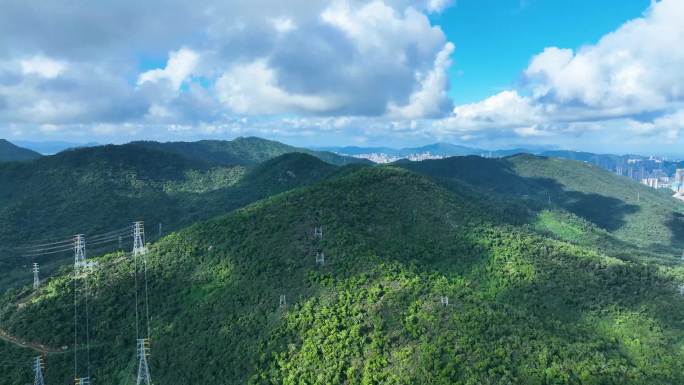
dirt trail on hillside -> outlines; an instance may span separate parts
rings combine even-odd
[[[62,353],[66,351],[66,349],[60,349],[48,347],[44,345],[36,343],[27,342],[23,341],[16,337],[10,335],[3,330],[0,330],[0,340],[2,340],[22,348],[28,348],[40,353],[49,354],[58,353]]]

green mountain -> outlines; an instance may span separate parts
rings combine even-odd
[[[178,154],[190,159],[194,159],[221,165],[239,165],[248,166],[260,163],[283,154],[296,152],[305,153],[315,156],[322,160],[335,165],[342,165],[358,163],[370,164],[372,162],[352,157],[341,156],[330,152],[316,151],[290,146],[279,142],[253,137],[241,137],[231,141],[207,140],[192,142],[171,142],[165,143],[146,141],[132,143],[138,146]]]
[[[148,233],[152,240],[158,236],[158,224],[162,223],[164,231],[176,230],[200,220],[211,218],[279,192],[318,181],[335,172],[337,168],[310,155],[297,153],[281,155],[256,166],[224,166],[184,157],[174,153],[150,149],[133,144],[118,146],[105,146],[66,151],[53,156],[43,157],[33,162],[0,164],[0,267],[4,269],[18,265],[23,266],[32,252],[11,246],[41,244],[67,238],[76,233],[85,233],[86,237],[125,227],[135,220],[144,218],[148,225]],[[42,249],[56,253],[37,258],[48,274],[57,262],[69,257],[70,252],[59,253]],[[0,287],[4,287],[16,277],[12,274],[3,274],[0,278]],[[97,245],[109,250],[118,246],[115,239],[108,244]]]
[[[595,194],[573,185],[556,186],[537,174],[559,171],[553,160],[517,157],[502,163],[483,163],[471,158],[415,165],[429,169],[429,176],[393,166],[350,168],[313,185],[278,194],[231,213],[169,235],[150,246],[148,267],[151,340],[150,366],[155,383],[171,385],[195,383],[254,384],[676,384],[684,383],[684,298],[677,291],[684,278],[684,268],[609,257],[593,248],[545,237],[527,222],[539,214],[529,208],[542,203],[543,192],[511,203],[502,198],[533,191],[531,186],[560,187],[553,199],[567,205],[552,208],[570,214],[571,203],[559,199]],[[135,282],[131,257],[120,253],[99,258],[88,279],[90,291],[90,365],[94,384],[132,384],[136,367],[135,342]],[[69,268],[65,268],[32,296],[27,289],[6,292],[0,314],[0,329],[13,338],[57,350],[46,357],[47,383],[66,383],[73,380],[74,360],[70,350],[60,353],[60,347],[73,344],[74,291]],[[0,385],[30,382],[29,363],[35,352],[0,343],[0,361],[6,364]],[[488,169],[458,171],[451,162],[464,162]],[[313,237],[315,226],[323,226],[323,239]],[[316,264],[316,252],[325,252],[325,264]],[[81,344],[77,353],[82,360],[86,353]],[[145,317],[137,323],[145,331]],[[86,370],[80,361],[80,375]]]
[[[38,153],[15,145],[8,141],[4,139],[0,139],[0,162],[17,161],[23,161],[36,159],[42,156]]]
[[[684,246],[684,205],[673,199],[667,193],[649,188],[624,177],[617,176],[599,167],[583,162],[522,154],[504,159],[486,159],[478,157],[465,157],[401,164],[401,166],[430,176],[447,186],[469,186],[481,196],[507,203],[509,207],[525,207],[528,211],[526,221],[563,239],[582,243],[588,246],[600,247],[606,251],[610,249],[615,254],[660,254],[670,256],[665,259],[672,262],[679,257]]]

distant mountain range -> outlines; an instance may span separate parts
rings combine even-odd
[[[618,155],[614,154],[604,154],[558,149],[554,146],[530,146],[493,150],[440,142],[418,147],[395,148],[383,146],[371,147],[352,146],[336,147],[304,148],[291,146],[278,142],[257,138],[243,137],[231,141],[221,140],[205,140],[194,142],[163,142],[143,141],[133,142],[143,147],[160,150],[224,165],[243,164],[256,164],[278,155],[291,152],[300,152],[313,155],[327,162],[338,165],[362,162],[389,163],[404,160],[417,161],[450,157],[475,155],[487,158],[499,158],[524,153],[542,156],[576,160],[596,165],[619,174],[639,179],[660,175],[672,176],[677,168],[684,168],[684,161],[674,161],[633,154]],[[40,154],[49,155],[70,149],[99,146],[95,142],[83,143],[56,141],[39,142],[35,141],[18,141],[11,143],[3,139],[0,143],[0,161],[36,159]]]
[[[356,146],[336,147],[324,147],[319,149],[346,155],[369,158],[373,155],[379,155],[378,161],[382,162],[382,157],[387,158],[389,162],[404,158],[408,159],[421,157],[426,158],[439,158],[457,156],[477,155],[485,157],[501,157],[513,155],[520,153],[538,154],[542,152],[551,150],[555,148],[550,146],[532,147],[518,148],[499,150],[491,150],[440,142],[418,147],[395,148],[387,147],[360,147]]]
[[[67,149],[89,147],[93,147],[101,144],[95,142],[81,143],[61,141],[15,141],[14,143],[19,146],[29,149],[44,155],[50,155],[55,154]]]
[[[612,154],[600,154],[596,153],[557,149],[550,146],[535,146],[496,150],[490,150],[446,143],[435,143],[426,146],[405,148],[348,146],[344,147],[325,147],[319,149],[344,155],[367,159],[377,163],[389,163],[403,160],[420,161],[430,159],[438,159],[456,156],[462,156],[475,155],[487,158],[498,158],[511,156],[524,153],[548,157],[576,160],[596,165],[608,170],[637,179],[644,178],[657,174],[673,175],[676,169],[684,167],[684,161],[669,161],[648,156],[629,154],[620,155]]]
[[[13,161],[22,161],[35,159],[41,157],[41,154],[25,148],[20,147],[4,139],[0,139],[0,162]]]

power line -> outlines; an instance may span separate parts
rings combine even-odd
[[[106,238],[114,237],[120,235],[128,234],[132,235],[132,230],[129,228],[125,228],[127,229],[123,229],[116,231],[106,233],[90,236],[88,236],[88,239],[92,240],[96,240]]]
[[[70,252],[74,250],[73,247],[72,248],[64,249],[48,252],[39,253],[33,254],[27,254],[22,256],[23,258],[27,258],[41,256],[55,254],[61,253]]]
[[[29,249],[23,252],[29,254],[38,253],[47,251],[51,251],[68,248],[72,248],[73,250],[73,240],[68,244],[61,245],[43,248]]]
[[[66,246],[73,243],[73,237],[67,238],[53,238],[50,242],[40,241],[35,242],[46,242],[28,245],[19,246],[12,248],[18,250],[26,250],[30,251],[36,249],[52,248],[56,248]],[[98,240],[102,238],[108,238],[112,236],[116,236],[121,235],[132,232],[132,226],[128,226],[103,233],[88,235],[88,240]]]
[[[73,240],[69,239],[67,240],[63,240],[58,242],[54,242],[41,244],[28,245],[20,246],[16,247],[16,249],[27,249],[45,247],[59,244],[63,244],[73,242],[71,241]]]
[[[127,225],[127,226],[112,230],[103,233],[95,234],[90,234],[89,237],[93,237],[99,235],[111,234],[114,233],[133,229],[133,226],[131,225]]]

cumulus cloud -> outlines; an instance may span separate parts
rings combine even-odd
[[[588,136],[603,133],[603,139],[628,135],[681,141],[684,100],[684,51],[680,47],[684,37],[684,3],[677,0],[655,1],[643,15],[584,47],[549,47],[531,58],[528,67],[521,70],[521,84],[477,102],[454,106],[449,97],[449,69],[459,52],[429,15],[447,9],[453,0],[275,0],[229,1],[208,0],[197,3],[180,0],[138,2],[131,0],[90,4],[58,0],[36,7],[31,1],[8,2],[0,15],[0,135],[60,134],[86,132],[152,136],[152,132],[177,135],[250,134],[285,137],[321,133],[329,137],[380,141],[388,137],[482,140],[493,137],[536,140]],[[150,69],[146,63],[165,61],[161,68]]]
[[[676,137],[681,125],[676,123],[684,109],[684,52],[681,48],[684,37],[684,3],[676,0],[663,0],[652,4],[642,17],[627,22],[616,30],[604,36],[595,44],[587,45],[575,50],[566,48],[550,47],[531,58],[529,65],[523,72],[523,87],[518,90],[512,89],[499,93],[479,102],[455,107],[454,114],[435,125],[442,131],[453,133],[490,131],[499,136],[503,130],[520,137],[547,136],[551,134],[580,135],[598,130],[627,132],[631,135],[652,136],[665,132],[671,137]]]
[[[481,129],[496,125],[500,128],[505,127],[526,126],[532,124],[539,123],[542,119],[542,110],[541,106],[534,106],[530,98],[519,95],[517,91],[503,91],[480,102],[457,106],[453,111],[453,116],[448,118],[447,121],[455,126],[467,129]]]
[[[289,93],[278,86],[275,71],[267,66],[263,59],[243,65],[236,65],[220,77],[216,83],[217,94],[220,101],[236,114],[274,114],[304,111],[324,111],[332,109],[340,103],[333,97],[326,98],[312,95]]]
[[[174,89],[178,89],[181,85],[193,72],[197,66],[199,55],[195,52],[186,48],[181,48],[180,50],[170,53],[166,67],[162,69],[156,69],[141,73],[136,84],[140,85],[146,82],[155,82],[164,80],[169,81]]]
[[[398,106],[392,103],[389,106],[389,116],[411,119],[434,117],[438,117],[442,115],[444,111],[450,107],[451,101],[447,94],[449,82],[447,71],[451,65],[450,57],[454,50],[454,45],[448,42],[438,54],[435,60],[433,69],[426,74],[418,73],[416,76],[420,87],[410,96],[409,103],[403,106]]]
[[[26,75],[34,74],[46,78],[51,79],[57,77],[65,71],[67,66],[64,62],[58,61],[42,56],[35,56],[31,58],[22,60],[20,61],[22,73]]]
[[[333,118],[417,119],[437,117],[450,111],[447,71],[453,47],[440,28],[431,23],[427,13],[442,11],[452,3],[447,0],[295,0],[284,2],[271,0],[190,2],[173,0],[164,3],[124,0],[94,5],[59,0],[37,7],[28,2],[12,2],[5,5],[0,15],[0,124],[25,127],[24,133],[43,124],[52,127],[81,127],[123,124],[139,127],[176,126],[220,126],[221,122],[242,116],[299,115],[306,119]],[[149,69],[146,63],[166,60],[164,67]]]
[[[577,103],[587,107],[612,113],[620,112],[626,115],[645,111],[662,109],[670,103],[682,101],[684,97],[684,73],[680,70],[684,64],[684,52],[679,48],[684,40],[684,3],[676,0],[665,0],[652,5],[644,16],[626,23],[615,31],[601,38],[597,44],[583,47],[575,51],[551,47],[533,58],[525,73],[536,98],[561,104]]]

